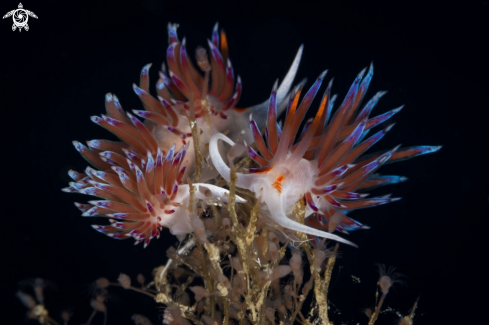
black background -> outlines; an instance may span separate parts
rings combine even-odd
[[[16,324],[24,321],[24,309],[14,296],[19,280],[40,276],[51,281],[51,313],[57,320],[61,307],[74,307],[74,324],[85,322],[91,312],[89,305],[89,284],[102,275],[114,281],[121,271],[135,277],[140,271],[149,279],[152,268],[166,262],[165,249],[175,241],[168,233],[145,249],[128,241],[116,241],[95,232],[90,226],[92,220],[82,218],[72,201],[87,202],[85,196],[62,193],[60,188],[67,186],[69,169],[83,170],[87,165],[72,146],[71,141],[110,138],[108,133],[91,122],[88,117],[104,113],[104,93],[115,92],[126,110],[142,107],[130,85],[138,82],[140,69],[149,62],[154,63],[150,73],[154,86],[159,65],[165,60],[167,41],[166,25],[169,21],[179,23],[178,35],[187,37],[189,53],[206,42],[216,21],[226,30],[235,73],[241,75],[243,83],[242,107],[266,100],[275,78],[283,78],[300,44],[306,45],[298,77],[312,80],[326,68],[335,80],[333,90],[342,98],[358,72],[373,60],[376,72],[367,97],[380,90],[390,90],[375,109],[376,115],[406,103],[405,108],[393,118],[397,126],[374,148],[386,149],[397,145],[444,145],[440,152],[383,167],[381,173],[409,176],[408,182],[381,189],[380,193],[391,193],[404,199],[388,205],[353,213],[353,217],[371,226],[371,230],[355,232],[349,236],[360,248],[343,247],[330,292],[333,309],[341,312],[337,319],[349,324],[367,323],[360,310],[373,305],[377,276],[375,262],[395,266],[404,274],[407,285],[390,293],[384,305],[406,313],[416,298],[421,297],[415,324],[472,324],[485,318],[489,203],[488,150],[488,75],[489,1],[453,1],[416,3],[409,1],[277,1],[175,1],[145,0],[140,2],[23,1],[24,8],[33,11],[40,19],[29,18],[30,31],[12,32],[10,18],[1,21],[0,29],[2,177],[1,241],[1,324]],[[131,324],[130,315],[141,312],[160,324],[162,309],[146,297],[113,289],[109,304],[109,324]],[[17,1],[3,1],[0,7],[2,14],[18,7]],[[394,324],[395,315],[389,312],[379,324]],[[353,283],[351,275],[361,277],[361,284]]]

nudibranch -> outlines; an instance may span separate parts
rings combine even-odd
[[[158,99],[149,94],[149,79],[148,74],[151,63],[142,68],[139,86],[133,85],[134,92],[140,97],[145,110],[133,111],[137,115],[146,119],[145,123],[151,127],[151,131],[162,150],[167,150],[173,143],[177,143],[177,149],[192,140],[189,122],[194,116],[198,129],[202,131],[200,138],[202,152],[206,151],[205,146],[214,133],[229,131],[228,136],[235,141],[253,141],[253,137],[248,128],[248,120],[250,113],[254,115],[259,125],[264,125],[266,120],[267,100],[263,103],[246,108],[238,108],[236,105],[241,97],[242,85],[240,77],[235,78],[229,55],[228,43],[224,31],[219,32],[217,23],[213,29],[212,40],[207,41],[210,51],[210,60],[206,50],[201,47],[197,48],[195,57],[200,73],[188,57],[185,37],[181,43],[177,35],[177,24],[169,24],[168,28],[169,38],[169,46],[167,50],[167,66],[163,65],[156,87]],[[277,91],[277,99],[279,103],[279,111],[284,110],[287,104],[286,98],[294,80],[302,54],[301,46],[289,70]],[[194,148],[190,146],[188,154],[189,158],[193,158]],[[191,159],[189,169],[192,170],[193,159]],[[200,179],[212,178],[208,175]],[[193,97],[193,105],[189,102]]]
[[[69,175],[75,181],[62,191],[86,194],[98,197],[104,200],[91,201],[87,204],[75,203],[85,217],[98,216],[110,218],[110,225],[92,225],[95,230],[117,239],[135,238],[137,244],[144,241],[145,248],[153,237],[159,238],[161,227],[167,227],[176,236],[184,235],[204,228],[202,220],[196,215],[189,211],[188,206],[190,193],[189,184],[181,184],[186,167],[184,160],[188,144],[176,152],[174,144],[165,156],[157,145],[149,146],[153,151],[148,150],[147,155],[143,157],[110,141],[102,140],[93,140],[100,142],[96,145],[101,149],[108,150],[99,152],[105,165],[101,165],[92,159],[96,154],[78,142],[74,141],[75,147],[90,163],[102,170],[96,170],[90,167],[86,168],[85,173],[81,173],[70,170]],[[195,188],[195,198],[207,201],[210,199],[227,201],[228,190],[209,184],[194,184]],[[126,126],[126,131],[141,132],[140,137],[151,142],[155,142],[140,121],[131,116],[134,126]],[[244,199],[237,197],[237,202],[244,203]]]
[[[326,90],[314,119],[306,122],[297,142],[295,140],[302,122],[327,72],[320,75],[299,104],[302,87],[298,86],[290,97],[283,129],[277,124],[277,92],[275,83],[269,102],[267,123],[265,133],[266,143],[257,124],[250,116],[250,128],[254,136],[255,148],[246,144],[249,155],[261,168],[249,168],[249,174],[237,173],[236,186],[253,191],[257,198],[261,197],[263,205],[272,220],[281,227],[315,236],[331,239],[348,244],[352,243],[331,233],[336,229],[343,231],[363,228],[362,224],[347,217],[346,212],[356,209],[370,207],[396,201],[398,198],[383,197],[365,198],[369,195],[360,192],[374,187],[404,181],[403,177],[393,176],[381,176],[372,174],[385,163],[397,161],[440,150],[440,146],[425,146],[402,148],[397,147],[387,151],[361,156],[365,151],[378,141],[392,128],[393,124],[362,141],[369,131],[401,110],[401,107],[371,118],[369,113],[385,92],[379,92],[360,109],[363,99],[373,75],[373,64],[365,75],[366,69],[359,73],[342,103],[330,119],[335,96],[330,95],[331,81]],[[230,169],[219,154],[218,141],[221,140],[235,147],[235,142],[222,134],[214,134],[211,139],[209,147],[213,162],[222,177],[230,182]],[[291,213],[297,201],[302,198],[306,203],[306,217],[310,217],[314,212],[317,218],[303,224],[291,219]],[[318,226],[319,230],[310,226]]]

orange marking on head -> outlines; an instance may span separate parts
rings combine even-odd
[[[282,184],[281,184],[284,179],[284,177],[285,176],[281,175],[280,176],[279,175],[273,184],[272,182],[272,186],[276,189],[277,189],[277,190],[280,194],[282,190]]]

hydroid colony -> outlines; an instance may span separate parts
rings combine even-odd
[[[166,66],[162,66],[156,88],[157,98],[149,92],[148,64],[142,70],[139,85],[132,85],[145,110],[124,111],[115,95],[106,94],[106,114],[92,117],[92,121],[116,135],[119,141],[93,140],[84,145],[74,140],[75,147],[90,164],[83,172],[69,171],[73,181],[64,191],[94,196],[100,199],[75,204],[85,217],[108,217],[107,224],[92,226],[98,231],[116,239],[132,239],[147,246],[165,227],[180,240],[180,249],[169,248],[167,265],[155,269],[153,281],[147,284],[142,280],[140,289],[132,286],[129,276],[121,275],[118,284],[98,279],[92,305],[95,310],[108,315],[104,303],[107,286],[117,285],[149,295],[166,306],[162,321],[167,324],[253,324],[276,323],[329,324],[327,293],[332,270],[340,243],[355,245],[334,233],[369,228],[347,216],[353,210],[397,201],[389,195],[370,198],[366,190],[404,181],[405,177],[380,175],[376,172],[382,165],[436,151],[441,147],[425,146],[404,148],[394,147],[381,152],[363,154],[392,128],[392,124],[369,136],[370,131],[399,112],[401,107],[371,118],[371,111],[385,92],[379,92],[367,101],[365,96],[373,74],[373,65],[358,74],[344,100],[334,109],[335,97],[331,95],[332,83],[327,84],[318,109],[310,108],[326,75],[326,71],[320,74],[310,89],[305,91],[301,82],[293,88],[293,82],[302,54],[301,46],[284,80],[274,85],[269,100],[248,108],[236,107],[243,90],[240,77],[235,75],[230,61],[226,35],[215,27],[207,50],[200,47],[194,52],[197,69],[187,53],[185,38],[179,42],[175,25],[169,25],[169,43]],[[370,325],[377,320],[383,301],[395,279],[392,274],[383,273],[379,280],[382,295],[374,309],[368,313]],[[400,319],[401,324],[412,324],[414,306],[412,313]],[[309,294],[311,307],[308,314],[302,307]],[[308,110],[316,111],[314,118],[304,121]],[[285,111],[285,118],[282,125],[278,117]],[[284,257],[290,249],[288,262]]]

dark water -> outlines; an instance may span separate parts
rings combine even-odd
[[[75,323],[85,322],[91,312],[89,305],[89,284],[102,275],[114,281],[121,271],[135,277],[140,271],[149,279],[152,268],[166,262],[165,249],[175,241],[168,232],[146,249],[132,245],[132,241],[119,242],[96,233],[73,205],[72,201],[86,202],[86,196],[64,194],[59,190],[67,185],[69,169],[83,170],[87,165],[71,145],[72,140],[105,139],[109,133],[90,122],[89,117],[104,112],[104,94],[115,92],[126,110],[140,108],[140,102],[130,86],[138,82],[140,69],[152,61],[151,79],[157,81],[157,68],[165,58],[167,42],[166,25],[169,21],[180,23],[179,37],[186,36],[190,51],[206,42],[216,21],[226,30],[235,73],[241,75],[243,82],[242,107],[266,100],[276,77],[282,79],[300,44],[306,45],[298,77],[313,80],[325,69],[329,69],[327,79],[335,77],[333,92],[343,97],[358,72],[373,60],[376,71],[367,97],[380,90],[389,91],[374,110],[378,115],[405,103],[404,110],[393,118],[397,125],[374,149],[387,149],[398,145],[444,145],[440,152],[383,167],[381,173],[408,176],[408,182],[383,188],[375,193],[404,197],[400,202],[355,212],[351,216],[373,228],[349,235],[360,249],[344,247],[333,277],[331,296],[338,323],[366,323],[360,310],[373,305],[377,276],[375,262],[395,266],[404,274],[407,285],[390,293],[385,305],[405,313],[420,295],[419,313],[414,324],[472,323],[483,317],[484,288],[489,204],[487,143],[489,139],[487,94],[488,54],[487,48],[489,5],[486,1],[416,5],[411,3],[333,1],[326,3],[303,1],[288,3],[205,1],[183,4],[167,1],[77,3],[47,1],[24,3],[24,8],[35,12],[39,19],[29,18],[30,31],[12,32],[10,19],[2,20],[0,27],[1,52],[2,170],[3,210],[1,214],[2,286],[2,319],[9,318],[11,324],[22,322],[24,309],[14,296],[19,280],[34,277],[49,279],[56,285],[51,292],[53,314],[65,306],[74,306]],[[114,296],[109,305],[109,324],[131,324],[130,315],[141,312],[159,324],[157,305],[149,298],[113,289]],[[392,324],[397,317],[391,312],[379,324]],[[1,5],[3,12],[16,9],[17,3]],[[351,276],[360,277],[361,283],[355,283]]]

